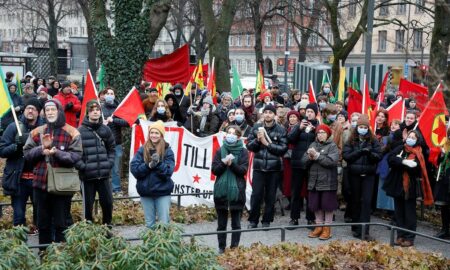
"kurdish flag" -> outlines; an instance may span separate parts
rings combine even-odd
[[[264,93],[266,90],[266,86],[265,86],[263,74],[261,64],[259,64],[259,69],[257,71],[257,78],[255,90],[255,94],[258,93]]]
[[[204,80],[203,67],[202,62],[200,59],[197,68],[197,72],[195,76],[195,82],[197,85],[197,89],[203,90],[205,86],[204,85]]]
[[[18,95],[22,96],[23,94],[22,86],[20,81],[18,73],[16,73],[16,82],[17,88],[16,93],[17,91]]]
[[[11,110],[11,108],[13,105],[12,99],[11,99],[9,91],[5,82],[2,70],[0,66],[0,113],[0,117],[2,117]]]
[[[346,71],[345,67],[340,67],[340,74],[338,87],[337,100],[340,101],[344,101],[345,85],[346,75]]]

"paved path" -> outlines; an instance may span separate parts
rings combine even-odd
[[[271,245],[279,243],[281,234],[278,229],[273,231],[263,231],[242,233],[241,240],[241,245],[248,247],[253,243],[260,242],[264,244]],[[417,237],[415,243],[415,247],[422,251],[440,253],[450,259],[450,244],[440,242],[431,240],[421,237]],[[297,230],[286,231],[286,241],[293,242],[298,242],[307,245],[315,246],[328,242],[315,239],[307,238],[308,229],[295,229]],[[211,232],[215,231],[217,227],[217,222],[206,222],[202,223],[186,225],[182,225],[186,233]],[[115,233],[126,238],[135,238],[144,228],[144,226],[117,226],[113,228]],[[338,241],[351,241],[356,240],[352,235],[349,227],[339,227],[331,229],[333,236],[331,240]],[[384,243],[389,243],[390,230],[379,226],[372,226],[369,233],[378,241]],[[196,238],[199,243],[217,249],[217,235],[210,236],[204,236]],[[430,235],[434,235],[438,230],[427,223],[422,222],[418,222],[418,226],[417,231]],[[277,215],[271,226],[281,226],[288,225],[289,221],[289,211],[287,211],[285,216]],[[343,223],[343,212],[336,210],[336,222]],[[30,236],[29,241],[29,245],[38,244],[37,236]],[[388,221],[372,216],[372,222],[386,223]],[[245,218],[242,222],[242,229],[246,228],[248,224]],[[298,220],[302,224],[306,224],[302,214],[302,219]],[[228,246],[230,243],[231,235],[228,235],[227,240]],[[228,228],[231,226],[231,221],[229,221]]]

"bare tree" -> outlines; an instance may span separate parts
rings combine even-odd
[[[58,58],[58,42],[57,31],[59,23],[63,20],[63,18],[75,11],[75,7],[72,1],[68,0],[18,0],[16,2],[19,6],[19,8],[25,12],[31,12],[35,16],[41,19],[41,20],[45,26],[43,29],[48,33],[49,58],[50,66],[50,75],[57,76]]]
[[[215,58],[215,70],[217,71],[216,82],[218,91],[229,91],[231,88],[229,74],[229,44],[228,39],[236,10],[237,0],[222,0],[220,6],[215,2],[208,0],[199,0],[201,14],[206,29],[209,52],[210,59]]]

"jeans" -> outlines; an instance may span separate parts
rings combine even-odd
[[[97,192],[99,195],[99,200],[102,210],[102,224],[111,224],[112,218],[113,204],[113,200],[110,182],[108,178],[103,179],[99,179],[90,181],[83,181],[82,183],[84,196],[83,197],[85,204],[85,216],[86,220],[93,221],[93,207],[95,200],[95,196]]]
[[[34,188],[33,193],[37,214],[37,224],[39,232],[39,244],[47,244],[53,242],[64,242],[64,232],[67,228],[67,215],[70,210],[71,196],[55,195],[47,192],[38,188]],[[54,234],[53,236],[52,229],[54,229]]]
[[[241,230],[241,218],[242,210],[238,209],[239,210],[232,210],[228,211],[227,209],[216,209],[217,214],[218,218],[218,224],[217,231],[225,231],[227,228],[228,216],[228,212],[232,213],[231,214],[231,226],[232,230]],[[239,245],[241,233],[237,232],[238,233],[232,233],[231,242],[231,248],[237,247]],[[219,249],[225,249],[226,243],[227,234],[217,234],[218,240]]]
[[[22,225],[25,226],[26,224],[26,205],[29,197],[32,202],[33,202],[33,193],[32,180],[20,179],[19,186],[19,191],[17,195],[11,196],[11,202],[13,209],[13,225],[16,226]],[[36,225],[36,211],[33,203],[33,222]]]
[[[120,174],[121,163],[123,152],[123,148],[121,144],[119,144],[115,146],[115,154],[114,165],[112,171],[112,188],[113,192],[120,192],[121,190],[121,186],[120,181],[121,183]]]
[[[158,219],[160,223],[167,224],[170,222],[170,216],[171,195],[165,196],[145,197],[141,197],[141,203],[143,207],[145,222],[147,228],[151,228],[156,222],[156,214],[158,214]]]
[[[260,216],[260,212],[261,206],[264,200],[264,212],[262,220],[262,223],[268,223],[273,222],[274,216],[274,208],[276,200],[276,195],[278,184],[281,178],[281,172],[275,171],[270,172],[260,171],[255,171],[254,169],[253,174],[252,191],[250,204],[251,208],[250,214],[248,220],[251,222],[258,224]]]

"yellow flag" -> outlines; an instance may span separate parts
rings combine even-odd
[[[190,95],[192,85],[195,81],[197,70],[198,67],[196,67],[191,75],[191,76],[187,85],[184,92],[185,96],[189,96],[189,93]]]
[[[264,93],[266,90],[266,88],[263,75],[261,64],[260,63],[257,73],[257,78],[255,90],[255,94],[258,93]]]
[[[204,83],[203,68],[201,60],[200,59],[197,68],[197,72],[195,78],[195,82],[197,85],[197,89],[203,90],[204,88]]]
[[[8,112],[9,112],[13,103],[11,99],[10,94],[5,82],[2,70],[0,66],[0,117],[2,117]]]
[[[340,67],[340,74],[338,88],[338,95],[337,100],[340,101],[344,101],[345,85],[346,74],[346,70],[345,67]]]

